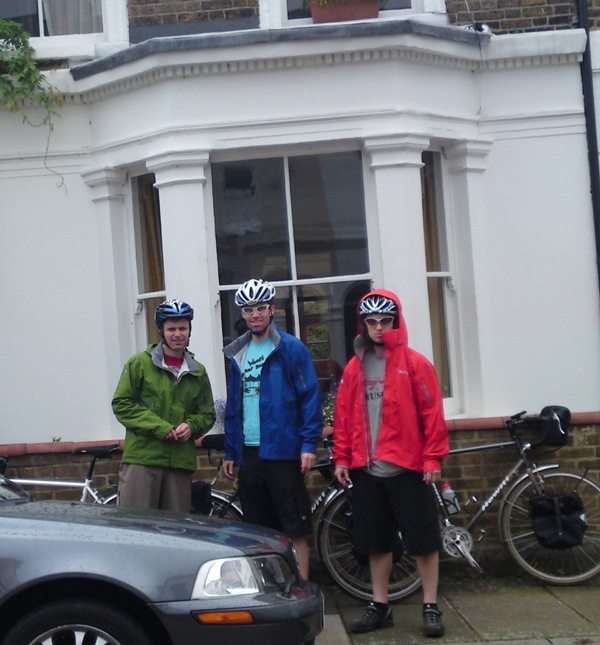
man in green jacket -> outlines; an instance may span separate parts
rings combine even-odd
[[[112,401],[114,415],[126,428],[125,445],[119,475],[119,503],[123,505],[187,512],[191,509],[191,475],[196,469],[196,454],[195,441],[212,427],[216,419],[211,386],[205,369],[187,349],[191,332],[193,310],[187,303],[177,300],[169,300],[156,307],[155,318],[161,339],[158,345],[149,345],[146,350],[135,355],[125,365]]]

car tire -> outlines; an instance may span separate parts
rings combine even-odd
[[[19,620],[9,631],[3,641],[3,645],[40,645],[44,643],[65,642],[100,642],[109,645],[152,645],[155,641],[142,624],[128,614],[108,604],[93,600],[82,600],[70,598],[44,604],[29,612]]]

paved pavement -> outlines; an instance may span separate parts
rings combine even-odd
[[[325,577],[318,579],[326,598],[325,630],[316,640],[316,645],[395,645],[429,643],[458,644],[486,643],[496,645],[509,643],[524,645],[600,645],[600,578],[580,586],[562,587],[543,585],[519,570],[510,563],[500,565],[501,571],[479,574],[468,568],[442,564],[438,604],[443,613],[446,635],[436,639],[423,637],[421,630],[421,593],[393,606],[394,627],[363,634],[349,634],[346,630],[348,623],[362,615],[365,605],[347,596],[330,584]]]

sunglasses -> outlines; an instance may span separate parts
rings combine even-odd
[[[378,318],[370,318],[368,317],[364,319],[366,323],[369,327],[376,328],[379,324],[382,327],[387,327],[393,324],[395,318],[392,316],[388,317]]]
[[[265,304],[254,307],[243,307],[242,310],[246,315],[252,315],[256,312],[260,314],[264,313],[270,308],[270,304]]]

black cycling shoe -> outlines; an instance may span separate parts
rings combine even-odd
[[[444,635],[445,629],[441,619],[441,613],[439,610],[432,608],[428,608],[423,611],[423,625],[424,635],[428,637],[440,637]]]
[[[367,607],[362,617],[350,624],[350,630],[354,633],[363,633],[372,631],[377,629],[391,627],[394,623],[391,608],[387,605],[376,604],[371,602]]]

